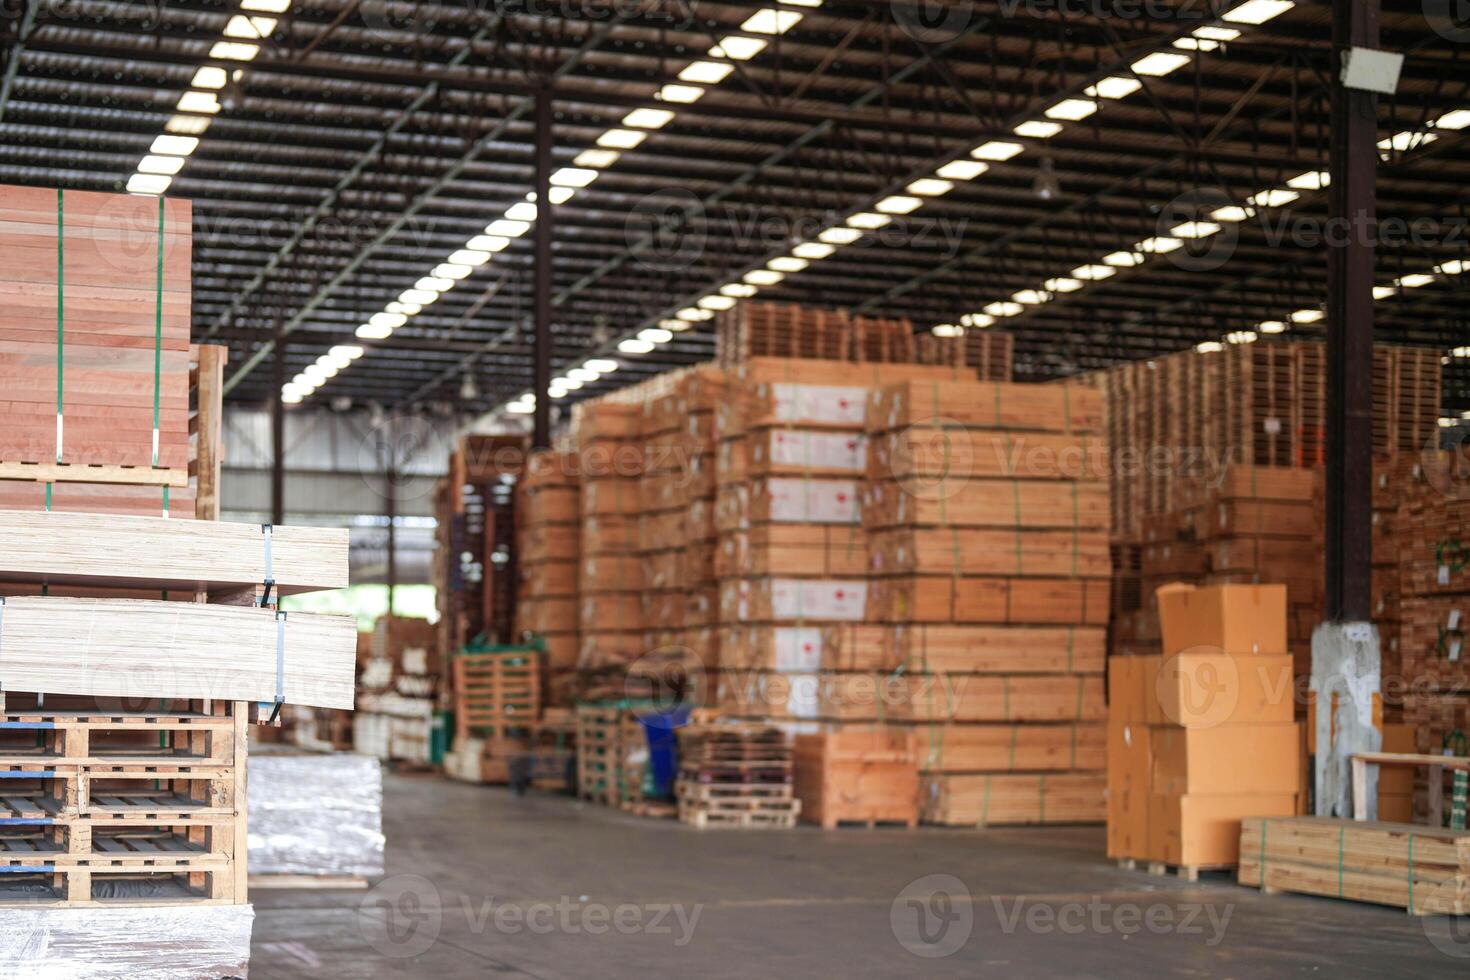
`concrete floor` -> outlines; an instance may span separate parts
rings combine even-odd
[[[1040,977],[1201,976],[1465,977],[1470,969],[1470,935],[1444,935],[1445,919],[1431,920],[1436,946],[1422,921],[1391,909],[1295,896],[1264,896],[1218,875],[1196,885],[1119,870],[1104,859],[1102,828],[971,830],[701,831],[539,793],[518,800],[507,790],[458,784],[434,777],[391,775],[384,781],[388,877],[368,892],[256,892],[252,975],[258,978],[477,978],[492,974],[546,978],[615,977],[890,977],[902,975]]]

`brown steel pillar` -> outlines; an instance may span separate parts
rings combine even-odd
[[[1325,547],[1326,614],[1328,622],[1367,622],[1371,613],[1372,392],[1373,349],[1377,141],[1376,94],[1344,87],[1340,76],[1343,54],[1351,47],[1377,48],[1379,43],[1379,0],[1334,0],[1330,172],[1331,217],[1342,237],[1328,246],[1327,356],[1326,534]]]
[[[282,388],[286,382],[286,369],[287,347],[282,333],[278,316],[272,365],[273,373],[272,383],[274,387],[270,405],[271,417],[272,453],[270,486],[271,492],[271,524],[278,525],[284,524],[284,465],[285,447],[284,424],[284,404],[282,400]]]
[[[553,102],[551,88],[543,86],[537,90],[535,97],[535,183],[537,218],[534,234],[534,271],[533,390],[536,398],[533,417],[533,449],[550,447],[550,398],[548,394],[551,357],[551,315],[553,206],[550,199],[553,135]]]

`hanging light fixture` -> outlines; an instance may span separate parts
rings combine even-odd
[[[1039,171],[1033,183],[1033,191],[1039,199],[1049,201],[1054,200],[1060,197],[1062,192],[1061,184],[1055,172],[1055,165],[1053,159],[1049,156],[1042,156],[1038,163]]]

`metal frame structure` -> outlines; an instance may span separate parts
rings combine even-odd
[[[873,201],[1154,49],[1233,3],[1157,0],[1153,17],[1125,17],[1120,6],[953,2],[943,30],[916,29],[899,1],[837,0],[804,10],[804,20],[649,137],[594,185],[385,342],[354,341],[352,328],[538,183],[538,164],[561,167],[631,108],[657,106],[652,94],[720,36],[738,32],[753,3],[666,0],[623,5],[524,6],[464,0],[297,0],[281,20],[169,192],[196,201],[195,335],[231,345],[230,399],[265,405],[281,383],[332,344],[361,343],[370,353],[324,386],[314,399],[474,416],[661,317],[787,247],[792,235]],[[1144,87],[972,183],[964,184],[868,241],[787,277],[760,297],[908,316],[924,329],[1157,232],[1162,208],[1200,188],[1234,199],[1307,170],[1329,169],[1333,72],[1332,0],[1302,0],[1291,11]],[[6,47],[0,83],[0,181],[119,191],[199,66],[238,67],[209,58],[210,42],[238,9],[237,0],[188,0],[160,5],[78,0],[64,4],[31,3],[0,27]],[[1327,249],[1274,239],[1271,222],[1248,221],[1226,260],[1205,269],[1159,259],[996,324],[1016,334],[1020,376],[1042,379],[1184,348],[1327,297]],[[1379,217],[1437,224],[1429,239],[1377,251],[1376,281],[1469,257],[1468,130],[1390,155],[1377,169]],[[1373,105],[1380,137],[1470,105],[1470,54],[1426,20],[1418,0],[1392,0],[1381,11],[1381,46],[1409,54],[1397,94]],[[1450,348],[1470,343],[1462,288],[1446,281],[1379,302],[1374,327],[1378,340]],[[566,400],[712,356],[712,333],[704,323]],[[1445,411],[1470,410],[1470,359],[1448,365]],[[1329,217],[1330,192],[1303,192],[1290,218],[1319,223]],[[700,246],[659,237],[676,211]],[[1044,159],[1061,187],[1049,200],[1034,193]],[[476,374],[478,397],[458,397],[464,373]],[[1323,337],[1324,323],[1295,325],[1293,334]]]

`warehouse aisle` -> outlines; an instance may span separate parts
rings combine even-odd
[[[673,822],[653,822],[542,793],[518,800],[508,792],[422,776],[385,779],[388,878],[367,893],[257,892],[252,971],[259,978],[470,978],[492,973],[545,978],[612,977],[889,977],[911,973],[971,977],[990,969],[1012,977],[1129,975],[1147,962],[1150,975],[1279,975],[1332,969],[1334,976],[1449,975],[1464,964],[1432,945],[1422,922],[1394,910],[1292,896],[1266,897],[1221,878],[1197,885],[1120,871],[1101,860],[1103,828],[974,831],[700,832]],[[934,899],[935,883],[951,897]]]

